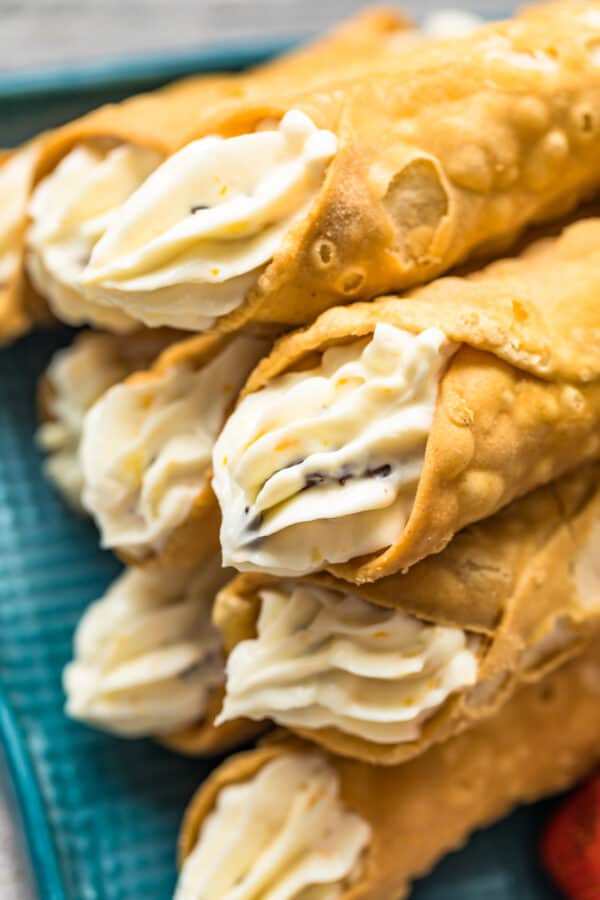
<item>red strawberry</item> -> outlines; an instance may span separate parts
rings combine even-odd
[[[546,828],[542,839],[541,852],[545,867],[569,900],[600,900],[600,772],[570,796],[553,816]]]

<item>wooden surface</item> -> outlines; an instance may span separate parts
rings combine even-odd
[[[0,73],[138,54],[184,49],[234,38],[270,35],[304,34],[317,31],[366,4],[360,0],[0,0],[0,27],[2,39]],[[0,790],[0,900],[32,900],[32,895],[15,835],[10,811]],[[512,0],[467,0],[440,4],[439,0],[408,0],[401,5],[419,17],[441,6],[455,6],[492,17],[497,17],[516,5]]]
[[[244,36],[298,34],[316,31],[367,4],[362,0],[0,0],[0,25],[2,40],[0,71],[87,61],[147,52],[189,48],[205,43]],[[493,16],[515,5],[514,0],[460,0],[453,4],[451,0],[408,0],[400,5],[421,15],[440,6],[455,6]]]

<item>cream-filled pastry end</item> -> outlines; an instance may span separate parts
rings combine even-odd
[[[239,336],[225,344],[214,357],[198,368],[183,361],[174,367],[117,385],[103,396],[86,417],[83,430],[81,457],[84,479],[83,502],[100,527],[103,547],[115,547],[137,558],[160,551],[174,530],[184,522],[197,498],[209,481],[213,445],[227,414],[248,373],[265,350],[265,342],[251,337]]]
[[[354,595],[328,590],[309,583],[282,582],[262,589],[255,638],[239,642],[227,660],[225,697],[220,722],[240,716],[258,720],[270,719],[283,726],[307,729],[332,728],[380,745],[418,740],[423,723],[439,710],[452,694],[476,683],[479,639],[460,628],[434,625],[401,611],[380,608]]]
[[[339,778],[334,768],[319,754],[287,753],[267,763],[250,780],[224,787],[217,796],[216,805],[202,826],[196,845],[184,863],[175,894],[175,900],[307,900],[335,900],[361,873],[361,856],[370,842],[370,827],[362,818],[345,806],[340,796]]]
[[[70,324],[90,324],[119,332],[131,330],[136,323],[122,311],[95,302],[87,296],[80,282],[80,277],[90,258],[93,249],[119,208],[162,161],[161,155],[145,148],[129,144],[105,147],[101,142],[77,145],[64,157],[54,170],[41,181],[33,193],[29,206],[30,224],[27,234],[26,264],[31,281],[40,295],[45,298],[58,318]]]
[[[68,502],[77,509],[82,509],[83,476],[79,453],[85,415],[103,393],[130,373],[135,366],[135,354],[128,356],[123,353],[119,337],[104,333],[85,332],[77,337],[73,344],[55,354],[45,374],[43,421],[36,434],[37,445],[46,453],[45,472]]]
[[[214,136],[194,141],[165,161],[121,209],[95,248],[81,280],[90,296],[151,326],[165,325],[199,332],[211,327],[217,319],[239,306],[263,270],[283,244],[290,229],[305,214],[324,180],[326,167],[336,151],[336,137],[332,132],[318,129],[307,115],[292,109],[276,126],[226,139]]]
[[[206,712],[213,691],[223,683],[224,663],[220,635],[211,623],[212,604],[216,593],[228,576],[215,558],[198,570],[180,570],[155,573],[129,569],[113,583],[105,595],[85,612],[77,629],[74,642],[74,660],[65,667],[66,712],[72,718],[124,737],[161,736],[201,721]]]
[[[378,324],[371,338],[328,348],[315,368],[278,376],[260,391],[246,395],[226,423],[213,451],[214,487],[222,512],[221,544],[225,563],[242,569],[292,576],[307,573],[388,547],[402,531],[411,511],[424,460],[426,443],[433,420],[440,377],[456,346],[436,327],[416,335],[387,324]]]

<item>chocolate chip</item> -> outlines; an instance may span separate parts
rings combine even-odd
[[[326,477],[324,474],[317,472],[306,474],[304,484],[301,490],[306,490],[316,486],[324,482]]]
[[[385,464],[373,469],[368,469],[365,474],[368,477],[380,477],[384,478],[390,475],[392,470],[390,464]]]
[[[197,204],[199,205],[195,205],[190,208],[190,214],[194,214],[200,211],[206,210],[210,208],[209,206],[201,204]]]
[[[199,670],[201,666],[201,662],[195,662],[183,670],[177,675],[178,679],[184,682],[188,680],[192,676]]]
[[[337,479],[339,485],[343,487],[348,480],[352,479],[355,475],[352,464],[346,463],[341,467],[339,475]]]
[[[262,524],[264,518],[262,513],[258,513],[247,525],[247,530],[252,531],[258,530]]]

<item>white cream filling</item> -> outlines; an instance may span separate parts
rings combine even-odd
[[[453,39],[465,37],[484,24],[485,20],[481,17],[465,10],[449,8],[447,9],[441,8],[426,16],[422,24],[422,32],[424,36],[431,38]]]
[[[389,36],[387,50],[398,53],[428,39],[459,39],[467,36],[486,23],[484,19],[468,11],[449,8],[447,9],[442,8],[425,15],[420,24],[419,28],[400,30]]]
[[[216,559],[199,570],[150,572],[130,569],[114,582],[103,598],[90,606],[79,623],[74,640],[75,659],[64,669],[64,685],[67,696],[66,710],[68,715],[103,730],[127,737],[139,737],[165,734],[199,721],[204,717],[213,689],[223,681],[223,660],[220,636],[211,621],[212,604],[216,593],[228,577]]]
[[[108,334],[84,333],[76,338],[72,345],[55,353],[45,375],[50,388],[50,408],[46,411],[50,418],[41,424],[36,435],[38,446],[48,454],[44,467],[47,475],[55,484],[70,504],[76,508],[81,508],[81,495],[83,487],[83,475],[79,459],[79,449],[85,415],[100,396],[109,388],[127,376],[131,370],[131,360],[127,360],[119,351],[117,338]]]
[[[83,497],[85,506],[95,518],[101,532],[103,547],[120,547],[135,555],[143,555],[152,549],[159,550],[172,531],[185,520],[209,475],[213,445],[228,412],[248,373],[265,350],[265,342],[250,337],[240,336],[233,339],[211,360],[197,370],[183,363],[155,377],[116,385],[101,398],[85,419],[81,447],[81,460],[85,483]]]
[[[361,855],[370,842],[370,827],[362,818],[344,807],[339,795],[339,779],[334,769],[321,756],[288,753],[268,762],[251,780],[223,788],[218,795],[215,808],[204,822],[196,846],[183,864],[174,900],[335,900],[360,872]]]
[[[284,726],[312,729],[331,727],[375,743],[388,744],[417,740],[423,723],[455,692],[474,684],[478,675],[477,640],[460,628],[435,626],[403,612],[379,608],[352,594],[343,594],[302,583],[282,584],[260,591],[261,605],[256,638],[239,643],[230,655],[226,669],[226,694],[220,722],[240,716],[258,720],[271,719]]]
[[[92,250],[119,208],[161,162],[162,157],[153,151],[126,143],[107,150],[95,144],[82,144],[76,146],[37,187],[31,199],[29,209],[31,221],[27,236],[27,268],[34,287],[48,302],[58,318],[75,325],[87,323],[121,332],[132,329],[133,321],[121,311],[95,303],[85,296],[80,284],[80,277],[91,256]]]
[[[22,228],[27,206],[31,176],[32,160],[35,148],[31,145],[13,154],[0,168],[0,290],[10,282],[15,275],[21,262]]]
[[[309,371],[288,373],[273,380],[266,388],[245,397],[226,423],[213,451],[214,487],[223,515],[221,538],[224,561],[242,570],[266,571],[284,575],[304,574],[390,546],[403,530],[413,504],[434,413],[440,376],[451,353],[457,348],[435,327],[416,335],[386,324],[378,324],[372,338],[326,349],[319,366]]]
[[[336,135],[317,128],[307,116],[294,109],[286,114],[277,127],[231,138],[209,137],[192,142],[163,163],[124,205],[96,246],[82,280],[92,298],[114,305],[148,325],[165,325],[201,331],[242,303],[245,294],[280,247],[293,224],[305,214],[324,179],[326,165],[336,152]]]

